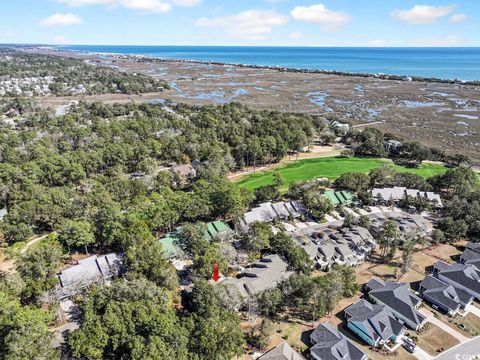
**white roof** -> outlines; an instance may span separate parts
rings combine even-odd
[[[290,214],[286,207],[284,202],[279,202],[272,204],[272,206],[276,214],[280,217],[289,217],[290,215]]]
[[[419,197],[421,194],[419,190],[415,189],[407,189],[406,192],[407,196],[414,197]]]
[[[118,273],[118,264],[121,259],[118,254],[106,254],[98,257],[95,255],[89,257],[78,261],[78,264],[66,269],[60,273],[59,277],[60,283],[62,287],[67,287],[71,286],[80,287],[86,286],[96,281],[101,278],[107,278],[113,275],[114,272]]]

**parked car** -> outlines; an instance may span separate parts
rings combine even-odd
[[[406,343],[414,347],[414,348],[418,345],[409,337],[403,337],[404,344],[405,343]]]
[[[415,347],[405,342],[401,345],[410,353],[414,353],[415,349]]]

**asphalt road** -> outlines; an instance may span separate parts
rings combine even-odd
[[[451,349],[436,357],[435,360],[473,360],[477,358],[475,357],[480,357],[480,336],[479,336]]]

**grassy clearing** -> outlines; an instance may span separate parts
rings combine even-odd
[[[251,174],[237,182],[239,186],[247,189],[252,190],[265,185],[273,184],[274,179],[273,175],[275,171],[282,174],[285,180],[285,184],[280,191],[286,191],[292,182],[310,180],[318,178],[328,178],[332,180],[347,172],[356,172],[367,173],[372,169],[377,168],[385,164],[390,164],[399,172],[405,172],[414,173],[426,178],[439,174],[443,174],[447,169],[443,165],[435,164],[423,164],[418,168],[407,168],[402,166],[394,165],[392,161],[386,159],[364,158],[359,158],[355,157],[351,158],[324,157],[324,158],[305,159],[296,161],[272,170]]]

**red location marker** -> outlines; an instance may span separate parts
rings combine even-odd
[[[219,267],[218,263],[216,263],[213,265],[213,269],[212,280],[216,282],[219,280],[220,276],[219,271]]]

